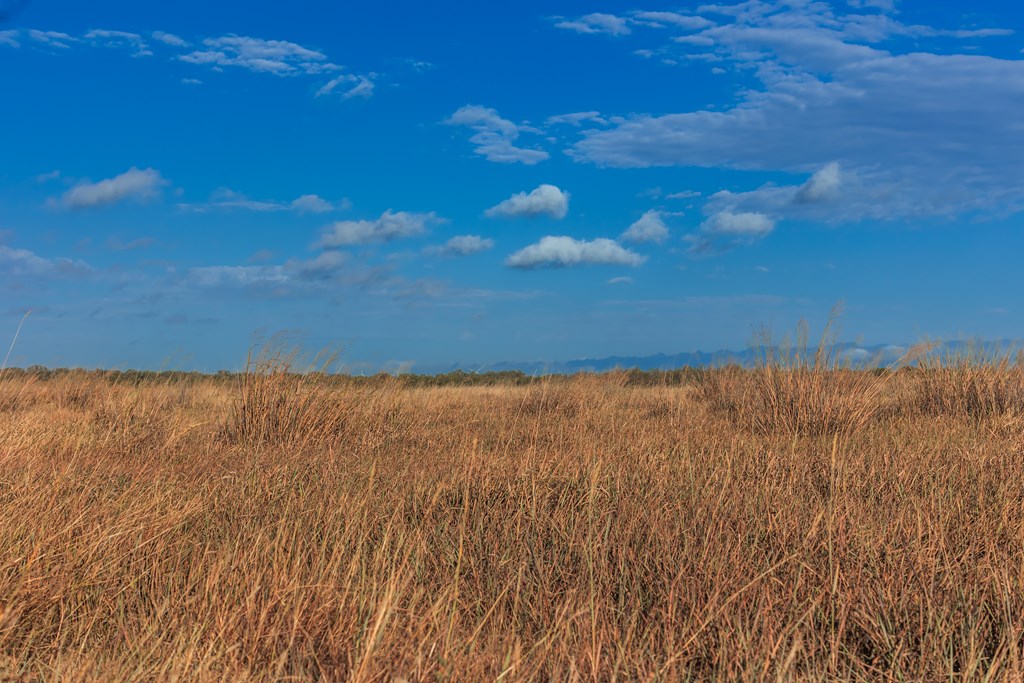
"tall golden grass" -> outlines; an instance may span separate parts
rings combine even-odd
[[[0,382],[0,676],[13,680],[358,681],[711,680],[1021,680],[1024,676],[1024,427],[1020,420],[1021,376],[1014,364],[929,361],[912,371],[877,373],[848,369],[825,360],[698,373],[680,386],[637,386],[626,373],[517,386],[413,387],[383,379],[357,384],[328,382],[321,373],[293,373],[287,357],[253,365],[243,378],[129,386],[83,372],[40,381],[8,373]]]

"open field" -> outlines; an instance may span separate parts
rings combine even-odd
[[[659,385],[625,374],[472,387],[415,387],[385,378],[350,383],[289,375],[131,382],[83,372],[42,378],[10,373],[0,383],[0,673],[14,680],[350,680],[357,681],[692,680],[1019,680],[1024,677],[1024,386],[1019,368],[959,366],[891,373],[762,369],[687,373]]]

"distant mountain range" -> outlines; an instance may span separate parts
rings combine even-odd
[[[668,370],[690,367],[713,367],[732,364],[751,366],[773,348],[752,348],[741,351],[723,350],[708,352],[699,351],[641,356],[616,356],[556,361],[506,361],[481,365],[453,364],[445,367],[417,368],[416,372],[442,373],[456,371],[479,372],[520,371],[530,375],[549,374],[572,374],[580,372],[603,372],[617,369]],[[905,345],[882,344],[865,346],[854,343],[837,343],[833,349],[842,359],[854,365],[883,366],[898,363],[910,347]],[[973,353],[991,356],[1015,352],[1024,348],[1024,340],[960,340],[948,342],[937,342],[932,352],[947,357]]]

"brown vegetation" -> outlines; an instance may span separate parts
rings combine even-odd
[[[1024,674],[1024,395],[1019,366],[938,363],[895,373],[844,370],[828,362],[686,373],[678,384],[645,387],[630,374],[478,387],[408,387],[393,379],[341,384],[322,374],[292,375],[286,365],[257,367],[245,377],[127,384],[84,372],[44,378],[8,373],[0,384],[0,676],[28,680],[350,680],[357,681],[694,680],[1019,680]]]

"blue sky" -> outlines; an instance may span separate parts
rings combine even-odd
[[[1023,338],[1018,261],[1024,251],[1021,212],[1024,207],[1024,11],[1003,2],[749,0],[717,4],[588,2],[452,3],[93,2],[0,0],[0,126],[0,329],[13,334],[26,309],[31,309],[12,362],[114,367],[238,368],[252,341],[283,331],[309,347],[339,348],[350,369],[400,368],[742,348],[760,323],[789,331],[802,317],[819,326],[835,302],[846,301],[843,337],[868,343],[911,343],[925,337]]]

